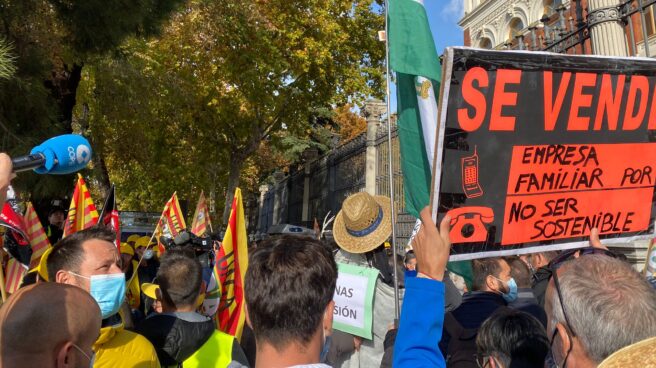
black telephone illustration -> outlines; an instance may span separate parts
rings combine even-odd
[[[488,231],[484,223],[491,223],[494,219],[494,214],[492,209],[488,207],[476,206],[470,206],[453,209],[447,212],[451,219],[450,223],[452,227],[450,234],[451,241],[454,243],[462,243],[483,242],[487,240]]]
[[[478,177],[478,173],[479,159],[477,153],[477,148],[475,147],[474,155],[466,157],[461,159],[462,169],[462,183],[464,192],[467,198],[475,198],[483,195],[483,191],[479,183]]]

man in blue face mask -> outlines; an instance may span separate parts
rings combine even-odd
[[[59,283],[74,285],[87,291],[99,305],[103,319],[99,337],[94,344],[95,360],[95,367],[160,367],[155,350],[150,342],[142,336],[124,329],[122,318],[118,312],[125,299],[125,277],[119,265],[119,253],[113,242],[116,236],[111,230],[93,227],[73,234],[59,241],[53,248],[47,259],[47,268],[49,280]]]
[[[472,291],[465,293],[460,306],[445,316],[442,338],[439,345],[443,355],[447,361],[447,366],[457,366],[461,364],[468,366],[476,366],[476,357],[477,351],[474,337],[484,321],[500,308],[504,308],[517,298],[517,286],[511,275],[511,268],[504,258],[488,258],[472,260],[473,279],[472,284]]]

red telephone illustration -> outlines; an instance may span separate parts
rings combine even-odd
[[[467,198],[475,198],[483,195],[483,191],[479,183],[478,176],[478,169],[479,161],[477,153],[477,149],[475,146],[475,150],[472,156],[465,157],[461,159],[462,169],[462,183],[464,192]]]
[[[487,241],[488,231],[484,223],[491,223],[494,219],[494,214],[492,209],[488,207],[476,206],[454,208],[446,213],[451,217],[450,223],[452,227],[450,232],[450,236],[452,243],[463,243],[482,242]]]

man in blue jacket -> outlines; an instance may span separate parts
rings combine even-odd
[[[432,218],[430,208],[426,207],[420,213],[422,225],[415,239],[413,248],[416,255],[419,272],[416,277],[406,279],[406,288],[399,329],[394,347],[394,367],[446,367],[444,358],[438,347],[442,334],[444,315],[444,287],[443,280],[450,251],[449,227],[450,219],[447,215],[441,222],[439,232]]]

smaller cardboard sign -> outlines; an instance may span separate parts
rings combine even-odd
[[[338,277],[334,296],[333,327],[338,330],[368,339],[372,339],[373,303],[373,299],[378,272],[377,269],[346,264],[338,263]]]

